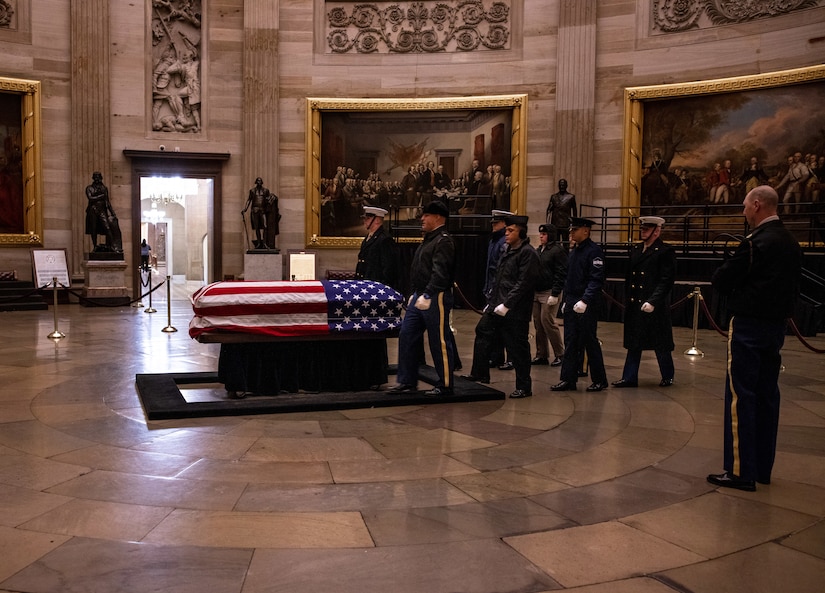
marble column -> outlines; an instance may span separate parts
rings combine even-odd
[[[254,186],[255,178],[261,177],[266,187],[275,194],[279,193],[278,165],[279,143],[278,104],[279,95],[278,90],[278,47],[280,2],[276,0],[244,0],[243,92],[243,129],[242,150],[243,158],[242,173],[246,191]],[[246,201],[247,194],[243,194],[242,203]]]
[[[109,0],[71,0],[70,9],[71,31],[71,124],[73,132],[70,141],[71,146],[72,240],[71,275],[76,278],[84,275],[81,264],[91,247],[91,241],[85,234],[85,210],[86,206],[85,187],[91,183],[93,171],[100,171],[103,175],[105,184],[111,186],[110,81],[109,38]]]
[[[593,183],[594,165],[596,28],[597,4],[595,0],[563,0],[559,3],[560,9],[557,64],[554,171],[553,193],[560,178],[568,179],[570,193],[576,194],[578,203],[593,203]]]

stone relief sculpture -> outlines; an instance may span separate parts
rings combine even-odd
[[[9,0],[0,0],[0,28],[12,28],[12,22],[15,12],[15,5]]]
[[[442,1],[388,2],[363,3],[334,6],[332,2],[327,2],[327,40],[329,53],[415,53],[460,52],[509,49],[511,0],[502,0],[485,3],[481,0],[448,0]]]
[[[159,132],[197,133],[202,129],[201,114],[201,0],[153,0],[152,7],[152,130]]]
[[[740,23],[787,14],[799,10],[824,5],[823,0],[655,0],[652,4],[654,32],[661,33],[681,32],[693,29],[708,28],[714,26]]]

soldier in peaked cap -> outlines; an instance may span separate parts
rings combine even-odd
[[[455,274],[455,244],[446,227],[446,223],[449,213],[447,206],[436,200],[426,205],[422,210],[421,223],[424,238],[414,254],[410,269],[410,282],[412,293],[409,297],[407,311],[401,326],[398,342],[398,358],[397,385],[390,389],[390,393],[407,393],[417,391],[418,371],[421,360],[420,348],[424,333],[427,334],[430,350],[438,381],[425,395],[435,397],[444,397],[452,395],[456,352],[453,333],[449,325],[449,317],[453,304],[452,290]]]
[[[539,265],[538,256],[529,243],[527,232],[528,217],[511,215],[505,218],[505,247],[497,267],[494,280],[482,315],[476,327],[472,372],[466,379],[489,382],[489,367],[487,359],[491,346],[497,339],[502,339],[509,358],[512,362],[516,376],[515,390],[510,394],[510,398],[523,398],[532,396],[530,366],[529,325],[531,317],[535,282]]]
[[[568,257],[568,270],[563,293],[562,311],[564,322],[564,338],[566,351],[561,368],[560,382],[550,388],[554,391],[576,390],[579,363],[583,358],[583,353],[587,352],[592,382],[587,391],[600,391],[608,387],[602,352],[597,336],[598,308],[601,302],[601,293],[605,279],[604,256],[601,247],[590,238],[590,231],[595,221],[583,218],[575,217],[571,219],[570,238],[575,244]]]
[[[363,219],[367,234],[361,244],[356,267],[356,278],[376,281],[392,287],[397,286],[397,272],[399,265],[396,244],[383,225],[384,219],[388,212],[382,208],[365,205]]]
[[[491,234],[488,242],[487,259],[485,273],[485,279],[483,287],[483,293],[486,300],[491,290],[500,258],[505,246],[505,219],[514,213],[504,210],[493,209],[491,213]],[[501,339],[492,344],[489,356],[489,367],[498,367],[504,370],[512,370],[512,365],[505,361],[505,350]],[[483,376],[489,376],[488,372]]]
[[[642,350],[654,350],[661,374],[660,386],[665,387],[672,385],[675,370],[672,355],[674,347],[670,309],[671,294],[675,279],[676,265],[675,249],[662,241],[660,237],[665,220],[656,216],[639,217],[641,242],[633,246],[630,256],[630,263],[625,286],[624,335],[623,344],[627,354],[621,379],[612,383],[614,387],[625,388],[637,386]]]

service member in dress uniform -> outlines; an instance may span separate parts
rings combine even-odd
[[[483,313],[476,327],[475,335],[472,374],[464,377],[486,383],[489,379],[487,360],[492,345],[502,340],[516,375],[515,389],[508,397],[521,398],[533,396],[530,369],[529,327],[536,279],[539,272],[539,258],[535,250],[530,246],[527,234],[528,217],[511,215],[505,219],[505,249],[501,255]]]
[[[634,245],[630,255],[630,264],[625,286],[626,294],[624,316],[624,331],[623,344],[627,354],[621,379],[611,384],[616,387],[622,388],[637,387],[642,350],[654,350],[661,375],[660,386],[667,387],[673,384],[674,368],[672,353],[674,347],[670,307],[671,294],[675,279],[676,261],[675,249],[661,240],[660,236],[665,222],[663,218],[656,216],[639,217],[641,243]]]
[[[714,485],[749,491],[756,490],[756,482],[769,485],[775,456],[779,417],[780,399],[778,380],[787,321],[793,314],[798,299],[802,257],[800,245],[777,216],[778,194],[769,186],[758,186],[745,196],[743,213],[752,232],[742,242],[733,255],[718,268],[711,279],[714,289],[727,297],[727,305],[732,314],[729,322],[725,392],[724,441],[724,473],[707,475],[707,480]]]
[[[579,374],[578,369],[583,356],[583,351],[587,354],[592,383],[586,390],[591,392],[600,391],[608,387],[602,352],[597,336],[598,308],[602,298],[601,294],[605,279],[604,255],[601,247],[589,237],[594,221],[584,218],[572,217],[570,227],[570,240],[576,244],[568,256],[568,271],[563,292],[562,311],[564,322],[564,338],[566,350],[561,369],[561,381],[551,387],[551,391],[562,391],[575,390]]]
[[[401,326],[398,342],[398,358],[397,385],[390,389],[390,393],[405,393],[417,391],[419,365],[421,361],[420,346],[425,332],[428,337],[430,351],[437,377],[437,381],[433,389],[425,392],[426,396],[439,397],[453,395],[453,373],[455,366],[455,349],[454,337],[449,325],[449,318],[453,303],[453,286],[455,275],[455,242],[445,227],[450,212],[443,202],[434,199],[422,209],[421,224],[424,235],[423,241],[414,254],[410,271],[410,282],[412,293],[408,301],[406,314]]]
[[[485,280],[483,290],[485,301],[489,298],[496,275],[497,266],[505,247],[505,219],[515,213],[509,211],[493,209],[491,213],[491,232],[488,242],[487,259],[485,271]],[[502,339],[498,339],[491,343],[491,350],[489,354],[489,367],[499,367],[502,370],[512,370],[512,363],[505,360],[505,351]],[[489,370],[480,376],[489,378]]]
[[[365,205],[363,219],[367,234],[361,245],[355,272],[356,278],[376,281],[391,287],[397,286],[397,273],[399,265],[396,244],[384,227],[384,219],[388,212],[382,208]]]

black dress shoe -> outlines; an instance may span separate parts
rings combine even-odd
[[[662,379],[659,384],[660,387],[668,387],[673,385],[673,381],[675,381],[671,378],[669,379]]]
[[[745,480],[727,472],[724,472],[720,474],[711,474],[707,476],[707,481],[712,484],[717,486],[730,488],[752,492],[756,490],[755,482],[752,480]]]
[[[560,382],[550,387],[551,391],[576,391],[576,382],[560,381]]]
[[[550,364],[551,367],[555,367],[560,366],[563,362],[563,357],[555,357],[553,361]]]
[[[586,388],[586,392],[598,392],[608,388],[608,382],[595,382]]]
[[[490,377],[477,377],[471,374],[465,374],[459,376],[470,381],[486,384],[490,383]]]
[[[499,371],[500,370],[513,370],[514,368],[513,363],[508,361],[498,366]]]
[[[637,382],[632,381],[624,379],[619,380],[611,383],[613,386],[619,388],[634,388],[638,386]]]
[[[539,357],[535,357],[535,358],[531,360],[531,365],[545,366],[549,365],[549,361],[548,358]]]
[[[517,389],[509,394],[509,398],[517,399],[522,398],[532,397],[532,393],[521,389]]]
[[[441,387],[436,386],[432,389],[425,391],[423,395],[430,397],[447,397],[453,395],[453,388]]]
[[[399,384],[392,387],[388,390],[389,393],[396,394],[416,392],[417,390],[416,386],[411,385],[407,384]]]

